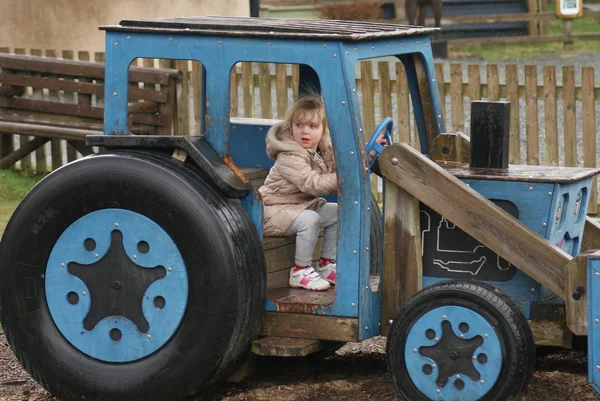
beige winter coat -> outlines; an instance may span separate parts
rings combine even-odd
[[[264,236],[283,236],[301,212],[307,209],[317,210],[327,201],[319,196],[337,192],[337,181],[333,150],[329,136],[324,134],[319,145],[319,153],[305,148],[293,140],[291,131],[282,129],[280,124],[276,124],[268,132],[266,138],[268,156],[276,161],[259,191],[263,199],[264,211]]]

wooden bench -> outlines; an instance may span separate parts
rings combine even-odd
[[[101,134],[103,130],[104,108],[104,64],[100,63],[11,54],[0,54],[0,168],[8,167],[21,159],[26,162],[30,153],[36,150],[36,164],[45,164],[45,143],[52,139],[52,168],[62,166],[62,151],[59,140],[67,140],[72,147],[84,155],[91,152],[83,143],[85,136]],[[171,135],[176,95],[176,81],[179,75],[179,70],[169,69],[131,67],[129,74],[130,83],[128,104],[130,131],[137,134],[150,134]],[[21,135],[19,148],[15,149],[13,134]]]

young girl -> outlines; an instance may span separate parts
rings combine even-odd
[[[290,271],[289,283],[291,287],[313,290],[325,290],[336,282],[337,203],[328,203],[320,196],[337,192],[337,181],[333,150],[323,102],[319,97],[311,96],[299,99],[292,107],[283,121],[273,126],[268,132],[266,138],[268,156],[276,161],[259,192],[263,198],[264,210],[264,236],[287,236],[296,234],[295,264]],[[315,245],[321,228],[324,229],[322,254],[315,271],[311,265]]]

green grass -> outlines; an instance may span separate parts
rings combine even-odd
[[[23,197],[42,177],[42,175],[23,174],[10,170],[0,170],[0,237],[1,237],[10,217]]]
[[[572,49],[564,50],[562,42],[535,44],[499,45],[467,46],[453,46],[449,49],[451,56],[472,56],[479,57],[488,61],[499,61],[511,59],[519,59],[532,58],[544,55],[559,55],[561,56],[600,51],[600,41],[576,41]],[[595,33],[600,32],[600,18],[578,18],[573,21],[573,34],[586,33]],[[562,35],[564,32],[562,20],[557,19],[548,21],[548,29],[550,35]],[[553,11],[557,8],[554,1],[550,2],[548,10]]]

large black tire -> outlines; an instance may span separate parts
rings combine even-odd
[[[403,305],[394,318],[387,341],[387,355],[388,367],[400,395],[407,401],[418,401],[430,399],[449,399],[497,401],[518,400],[526,388],[533,373],[535,354],[533,338],[529,325],[521,312],[512,300],[487,284],[473,281],[447,281],[423,289]],[[472,367],[480,373],[485,363],[496,368],[490,370],[496,374],[487,377],[483,374],[472,381],[478,372],[471,370],[471,377],[466,373]],[[479,350],[473,353],[474,349],[481,350],[485,340],[490,349],[494,352],[494,344],[498,344],[495,354],[491,352],[479,362]],[[488,390],[482,394],[475,396],[467,390],[478,387],[480,381]],[[454,323],[463,322],[468,321],[473,327],[464,326],[468,331],[459,330]],[[422,336],[422,347],[416,346],[414,340]],[[476,333],[476,324],[484,328],[484,334]],[[464,384],[471,386],[460,396]],[[456,313],[454,319],[447,312]],[[428,397],[425,393],[434,394]],[[430,380],[423,380],[427,376]]]
[[[266,268],[261,244],[256,231],[239,200],[226,198],[195,167],[172,160],[168,154],[130,151],[91,156],[72,163],[50,174],[34,187],[17,208],[7,227],[0,245],[0,319],[9,343],[20,362],[36,381],[61,400],[176,400],[214,385],[226,377],[259,331],[266,292]],[[159,225],[175,243],[185,263],[190,292],[180,324],[164,344],[151,354],[125,363],[105,362],[89,356],[72,345],[57,327],[47,305],[45,281],[49,256],[59,237],[73,222],[90,213],[109,208],[117,208],[143,215]]]

